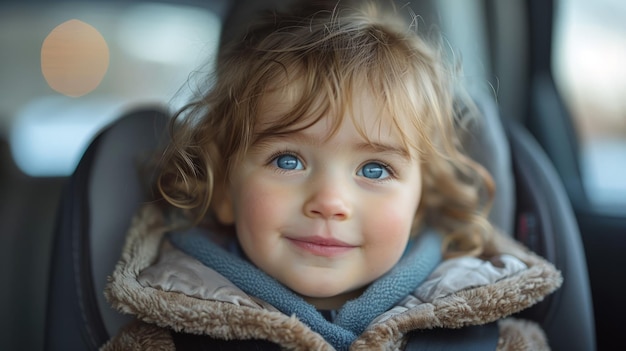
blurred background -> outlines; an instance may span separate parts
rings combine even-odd
[[[183,100],[185,84],[193,71],[211,70],[220,34],[221,19],[226,8],[225,1],[178,1],[174,2],[92,1],[71,2],[57,1],[2,1],[0,5],[0,276],[3,287],[0,291],[0,350],[43,350],[44,324],[48,267],[57,206],[63,185],[72,172],[89,142],[99,130],[130,109],[145,105],[155,105],[175,108]]]
[[[581,145],[582,167],[583,179],[593,202],[599,206],[613,207],[622,214],[626,211],[626,2],[619,0],[586,1],[582,0],[562,0],[559,4],[556,26],[553,69],[558,86],[573,116]]]
[[[228,10],[229,0],[200,1],[75,1],[3,1],[0,5],[0,271],[3,288],[0,293],[0,348],[14,350],[42,350],[49,259],[57,205],[63,184],[71,174],[89,142],[99,130],[133,107],[144,105],[156,105],[176,109],[194,86],[187,82],[192,72],[209,72],[214,62],[223,17]],[[626,215],[626,2],[621,0],[560,0],[556,2],[553,65],[556,83],[573,117],[580,142],[580,163],[583,182],[593,206]],[[489,35],[480,15],[469,15],[479,1],[447,0],[437,2],[443,32],[462,53],[468,82],[499,93],[499,76],[493,76],[483,40]],[[511,55],[515,55],[515,43],[511,42]]]

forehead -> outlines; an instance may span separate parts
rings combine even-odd
[[[397,139],[400,144],[404,144],[404,137],[395,111],[388,106],[368,88],[364,86],[348,91],[342,95],[342,99],[335,99],[324,94],[306,94],[298,83],[292,83],[284,87],[266,92],[261,99],[258,112],[255,133],[260,135],[287,134],[295,132],[303,132],[312,127],[325,129],[328,138],[332,137],[342,126],[349,125],[357,131],[366,141],[374,143],[384,140]]]

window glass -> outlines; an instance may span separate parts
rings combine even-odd
[[[574,119],[580,141],[581,171],[585,188],[593,205],[615,209],[626,214],[626,1],[622,0],[561,0],[557,3],[553,63],[556,82]]]
[[[220,34],[220,1],[206,1],[208,8],[163,3],[103,1],[75,2],[57,2],[39,2],[35,5],[21,2],[6,2],[0,5],[0,73],[0,137],[9,141],[13,158],[22,171],[31,176],[65,176],[71,174],[88,143],[98,130],[126,111],[141,105],[159,105],[165,108],[174,108],[176,104],[174,98],[193,70],[211,70]]]

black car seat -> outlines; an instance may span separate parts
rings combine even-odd
[[[103,293],[107,278],[119,259],[126,232],[134,213],[143,202],[149,200],[150,194],[146,191],[138,172],[142,167],[142,163],[152,155],[166,135],[168,114],[164,109],[157,107],[132,110],[102,130],[91,142],[70,179],[64,188],[59,209],[51,259],[45,335],[45,350],[95,350],[129,320],[128,316],[115,312],[106,302]]]
[[[573,209],[558,175],[554,167],[537,142],[525,128],[509,119],[502,119],[510,145],[515,177],[516,209],[516,223],[515,238],[550,261],[562,272],[564,279],[562,287],[544,301],[530,309],[522,312],[523,317],[540,322],[547,335],[553,350],[596,350],[594,317],[586,259]]]

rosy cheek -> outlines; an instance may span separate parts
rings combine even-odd
[[[402,249],[409,236],[414,213],[411,209],[413,206],[404,207],[396,201],[391,203],[382,203],[378,206],[376,215],[370,215],[367,227],[371,228],[370,232],[375,236],[374,240],[388,246],[396,246]]]
[[[255,226],[258,218],[263,218],[266,210],[269,206],[267,203],[268,199],[262,192],[252,190],[250,187],[243,187],[237,192],[239,193],[235,202],[236,215],[238,223],[244,220],[251,223],[246,223]]]
[[[285,212],[285,207],[290,204],[288,195],[284,189],[257,181],[242,182],[236,192],[235,207],[237,223],[253,230],[253,232],[257,232],[268,226],[278,224],[274,223],[281,214]]]

